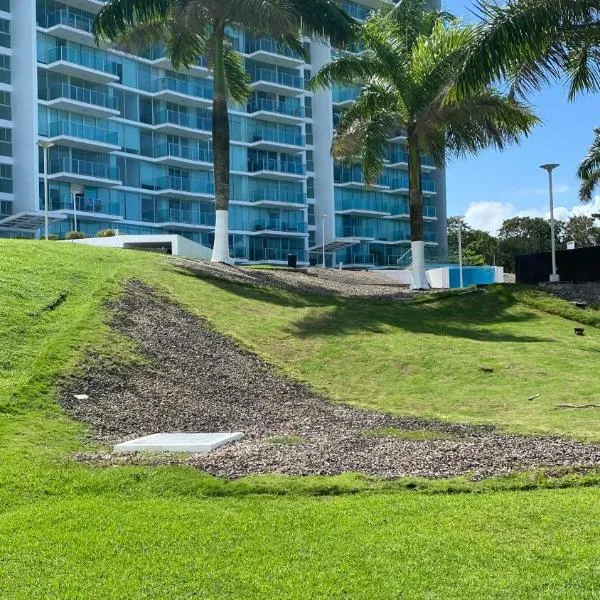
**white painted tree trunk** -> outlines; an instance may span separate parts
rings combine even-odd
[[[229,255],[228,228],[228,210],[216,210],[215,237],[211,262],[234,264]]]
[[[411,289],[417,289],[421,290],[430,289],[430,286],[428,282],[425,266],[425,243],[422,241],[411,241],[412,263],[412,280]]]

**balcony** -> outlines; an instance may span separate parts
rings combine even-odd
[[[114,202],[104,203],[97,198],[76,196],[76,201],[77,213],[83,216],[93,216],[94,220],[109,221],[111,222],[124,220],[121,214],[121,205],[119,201]],[[50,197],[49,210],[70,213],[74,213],[74,198],[70,193],[59,197]],[[43,210],[43,199],[40,197],[40,210]]]
[[[422,189],[423,194],[428,195],[433,195],[437,194],[435,181],[424,179],[421,181]]]
[[[352,253],[346,256],[346,262],[342,261],[342,267],[348,267],[346,268],[357,267],[375,267],[375,258],[373,254],[356,254]]]
[[[437,210],[436,206],[428,205],[424,205],[423,210],[423,215],[425,219],[433,219],[431,220],[437,219]]]
[[[91,18],[76,14],[67,10],[58,10],[47,15],[46,24],[46,30],[47,34],[77,43],[89,44],[92,39],[92,29],[93,21]]]
[[[344,87],[334,86],[332,90],[332,100],[333,104],[341,106],[348,105],[354,102],[360,93],[360,88],[356,86]]]
[[[304,64],[305,60],[301,55],[289,48],[280,44],[274,40],[266,38],[250,39],[246,42],[245,53],[249,58],[282,66],[293,68]]]
[[[262,220],[257,220],[251,225],[249,230],[255,235],[268,236],[275,236],[280,237],[283,233],[287,236],[294,236],[307,237],[307,224],[301,222],[293,223],[272,219],[264,219]]]
[[[244,260],[248,260],[252,262],[263,262],[267,263],[276,262],[287,263],[287,258],[289,254],[297,255],[299,263],[308,263],[306,250],[302,249],[265,248],[250,249],[241,251],[241,249],[232,249],[231,256],[238,259]]]
[[[191,146],[182,144],[168,143],[165,143],[155,146],[155,158],[157,163],[172,166],[195,167],[193,168],[208,170],[212,169],[213,158],[213,154],[211,150],[198,148],[197,146]]]
[[[256,176],[266,178],[301,180],[305,178],[306,168],[303,163],[286,160],[266,159],[248,160],[248,171],[251,176]]]
[[[68,0],[71,7],[95,14],[106,4],[106,0]]]
[[[40,90],[40,99],[44,101],[48,107],[58,110],[64,110],[99,118],[106,118],[120,115],[117,105],[117,99],[102,92],[73,85],[65,84],[58,84],[47,88]]]
[[[433,231],[429,231],[425,230],[424,233],[424,241],[427,243],[433,244],[437,244],[437,232]]]
[[[374,229],[369,227],[351,226],[336,227],[336,237],[339,238],[348,239],[349,238],[359,240],[374,240]]]
[[[120,176],[118,167],[111,166],[106,164],[80,160],[76,159],[63,158],[51,160],[49,167],[49,179],[56,181],[67,182],[87,183],[95,186],[104,187],[111,187],[121,185]]]
[[[261,68],[249,72],[252,84],[252,88],[257,91],[261,91],[279,94],[284,93],[291,95],[304,95],[304,81],[302,77],[269,69]]]
[[[305,116],[305,111],[303,106],[298,103],[292,102],[282,102],[266,99],[255,99],[248,103],[247,111],[251,116],[263,120],[289,124],[297,124],[303,121]]]
[[[396,231],[394,232],[383,233],[375,235],[375,240],[378,244],[387,245],[393,245],[402,244],[410,242],[410,233],[407,231]]]
[[[102,150],[111,151],[115,151],[120,149],[117,132],[112,132],[108,130],[64,120],[50,123],[48,141],[58,143],[63,146],[95,151]]]
[[[386,218],[391,220],[396,219],[407,219],[410,215],[410,211],[408,202],[403,202],[395,200],[390,200],[389,205],[390,211],[390,215]]]
[[[306,204],[306,197],[304,193],[296,193],[285,190],[280,190],[268,188],[261,188],[253,190],[250,196],[250,201],[257,206],[268,208],[304,208]]]
[[[97,83],[101,83],[105,84],[118,81],[119,65],[104,54],[81,51],[70,47],[62,46],[49,49],[47,56],[46,68],[56,73],[83,79]]]
[[[396,193],[401,192],[407,193],[409,190],[409,180],[408,176],[396,176],[392,177],[387,177],[385,180],[388,187],[388,191],[392,193]]]
[[[169,229],[194,230],[201,228],[214,228],[216,215],[213,213],[183,210],[179,209],[166,209],[157,212],[155,222],[161,226]]]
[[[151,186],[143,186],[150,187],[155,190],[157,195],[169,197],[203,197],[209,199],[213,199],[215,192],[214,183],[211,181],[191,179],[186,177],[172,176],[164,176],[156,179]]]
[[[373,10],[356,4],[342,1],[339,6],[350,16],[355,19],[359,21],[364,21],[368,18],[372,11]]]
[[[249,138],[250,147],[259,149],[276,151],[287,150],[298,150],[306,145],[304,136],[300,134],[296,134],[280,130],[276,128],[259,128],[251,131]]]
[[[201,81],[192,81],[182,80],[171,77],[162,77],[153,82],[153,91],[156,97],[167,102],[172,102],[186,105],[207,107],[212,105],[212,100],[214,94],[212,84]]]
[[[361,216],[388,216],[391,214],[390,207],[390,203],[385,201],[375,201],[359,198],[349,198],[347,199],[338,199],[335,203],[335,211],[339,214]]]
[[[363,189],[367,188],[372,189],[387,190],[388,187],[386,179],[382,177],[375,184],[367,185],[363,178],[361,170],[356,168],[346,168],[340,165],[336,165],[334,168],[334,183],[339,187],[359,189]]]
[[[157,113],[155,117],[155,130],[165,134],[178,135],[200,139],[210,139],[212,136],[212,120],[208,118],[171,110],[164,110]]]

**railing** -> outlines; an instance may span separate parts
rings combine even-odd
[[[344,87],[334,86],[332,89],[332,99],[333,103],[341,103],[346,102],[353,101],[357,98],[361,91],[359,87],[354,86]]]
[[[118,216],[121,214],[121,205],[119,201],[110,201],[106,203],[97,198],[93,198],[75,195],[77,211],[82,212],[97,213]],[[74,210],[73,194],[66,194],[60,197],[50,197],[49,202],[49,210],[53,211],[62,210]],[[40,198],[40,209],[44,209],[43,202],[43,198]]]
[[[299,53],[284,45],[280,44],[274,40],[267,38],[261,38],[259,39],[248,39],[246,43],[245,52],[247,54],[252,54],[261,51],[288,57],[304,62],[303,58]]]
[[[295,233],[307,233],[307,224],[301,222],[293,223],[270,219],[256,220],[251,227],[251,231],[273,231]]]
[[[91,18],[76,14],[66,10],[58,10],[47,15],[46,26],[48,28],[58,25],[64,25],[91,34],[93,21]]]
[[[205,117],[198,117],[198,116],[171,110],[164,110],[157,113],[155,117],[155,125],[171,124],[192,129],[196,129],[209,132],[212,131],[212,119]]]
[[[299,76],[268,69],[261,68],[259,69],[248,71],[252,82],[265,81],[275,83],[283,86],[302,89],[304,86],[303,79]]]
[[[181,80],[171,77],[163,77],[154,81],[152,88],[154,92],[166,91],[170,91],[181,94],[209,100],[213,100],[214,91],[212,86],[206,83]]]
[[[279,102],[267,99],[255,99],[248,103],[247,113],[253,113],[261,111],[281,114],[300,118],[304,118],[305,115],[304,106],[289,102]]]
[[[410,232],[395,231],[397,232],[385,233],[376,235],[376,241],[385,242],[393,242],[410,241]]]
[[[298,193],[285,190],[281,190],[266,188],[260,188],[252,191],[250,198],[251,198],[250,202],[271,201],[290,203],[305,204],[306,202],[306,197],[304,193],[300,192]]]
[[[166,209],[157,211],[156,216],[156,223],[166,223],[170,222],[191,225],[214,227],[215,223],[216,215],[212,213],[193,211],[178,209]]]
[[[115,166],[75,159],[64,158],[62,159],[55,159],[50,161],[50,168],[49,170],[51,174],[62,172],[70,173],[83,176],[118,181],[119,179],[119,168]]]
[[[201,149],[197,147],[173,143],[165,143],[155,146],[155,158],[160,158],[171,157],[198,162],[209,163],[213,163],[213,154],[211,150],[205,149]]]
[[[423,191],[435,193],[436,191],[436,185],[434,181],[428,180],[422,180],[422,189]]]
[[[356,4],[342,1],[340,4],[341,8],[350,16],[358,20],[362,21],[366,20],[372,11],[372,9],[365,8]]]
[[[347,260],[345,264],[354,265],[375,265],[374,258],[374,254],[351,254],[349,260]]]
[[[336,165],[334,168],[334,183],[342,184],[351,183],[363,185],[367,185],[365,182],[360,168],[352,168]],[[372,185],[385,186],[389,186],[388,182],[386,178],[382,176]]]
[[[389,207],[389,211],[392,216],[406,216],[410,214],[409,206],[407,202],[390,201]]]
[[[166,58],[166,48],[162,45],[155,45],[140,54],[141,57],[149,60],[156,61]],[[200,56],[193,65],[195,66],[206,69],[209,67],[208,60],[205,56]]]
[[[409,190],[409,177],[399,176],[401,177],[390,177],[386,179],[386,183],[388,187],[392,190],[398,190],[400,189],[405,190]]]
[[[306,250],[302,249],[286,249],[264,248],[257,249],[249,249],[247,255],[246,251],[238,252],[242,256],[234,256],[233,252],[230,256],[237,258],[246,258],[246,255],[250,261],[270,261],[287,262],[288,255],[291,254],[296,255],[299,262],[307,262]]]
[[[437,216],[437,210],[436,206],[427,205],[423,205],[423,216],[433,218]]]
[[[265,171],[286,173],[287,174],[303,175],[307,172],[304,163],[290,161],[271,159],[264,159],[260,160],[248,160],[248,172],[254,172]]]
[[[374,238],[374,232],[373,228],[368,227],[350,226],[345,227],[338,227],[336,230],[336,237],[345,238]]]
[[[361,211],[385,213],[390,213],[390,203],[385,201],[378,201],[356,198],[344,198],[335,200],[335,211]]]
[[[190,180],[190,179],[177,176],[163,176],[155,179],[153,187],[157,190],[172,190],[193,193],[208,195],[214,195],[215,191],[214,183],[210,181],[206,181]]]
[[[118,145],[118,133],[96,127],[68,121],[62,120],[51,123],[49,127],[49,137],[63,136],[62,135],[94,141],[107,144]]]
[[[437,233],[434,231],[424,231],[424,240],[427,242],[437,242]]]
[[[47,55],[47,63],[50,64],[59,61],[64,61],[111,75],[117,76],[119,64],[105,56],[79,50],[65,46],[59,46],[54,48],[49,49]]]
[[[117,99],[102,92],[68,84],[57,84],[45,89],[45,93],[42,93],[42,100],[50,101],[60,98],[64,98],[83,103],[102,107],[113,110],[117,110]]]
[[[304,135],[287,132],[274,128],[260,128],[252,131],[249,135],[249,142],[270,141],[276,143],[297,146],[305,146],[305,140]]]

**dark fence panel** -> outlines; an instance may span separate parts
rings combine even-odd
[[[600,246],[568,250],[557,251],[557,268],[561,281],[600,281]],[[548,281],[552,271],[551,252],[544,252],[517,256],[515,263],[516,283],[533,284]]]

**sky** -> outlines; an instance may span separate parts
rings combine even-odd
[[[471,158],[452,160],[447,166],[447,200],[449,216],[463,215],[467,223],[473,227],[496,233],[503,220],[515,216],[549,216],[548,175],[538,166],[545,163],[559,163],[560,167],[554,171],[554,191],[555,217],[564,219],[573,214],[589,214],[600,211],[600,194],[591,205],[583,206],[578,199],[577,165],[585,155],[592,141],[594,127],[600,127],[600,96],[588,94],[568,103],[566,89],[559,83],[528,98],[543,123],[517,146],[511,146],[502,152],[490,150]],[[469,18],[469,9],[473,4],[468,0],[444,0],[444,8],[458,16]]]

